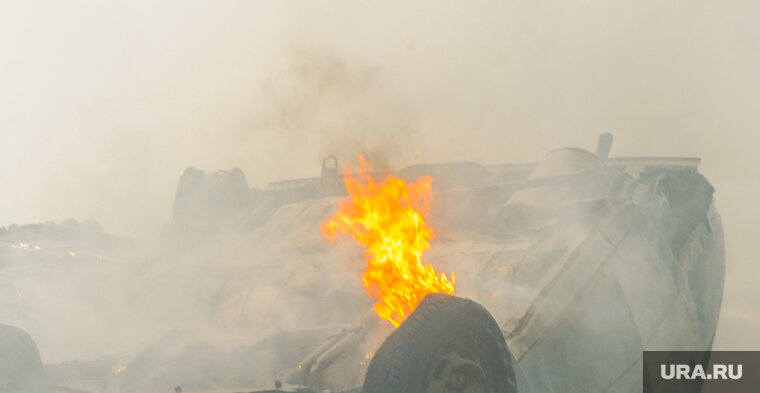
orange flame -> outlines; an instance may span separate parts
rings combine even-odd
[[[443,292],[449,294],[454,293],[455,276],[452,270],[450,281],[444,273],[439,274],[431,265],[422,262],[423,252],[430,247],[429,241],[435,233],[424,222],[432,196],[432,178],[428,176],[420,178],[413,184],[408,184],[403,180],[390,174],[379,184],[367,174],[368,164],[360,157],[360,180],[347,170],[344,179],[350,199],[339,202],[338,211],[321,226],[323,234],[331,240],[336,241],[339,233],[351,237],[360,245],[365,247],[364,253],[367,266],[362,275],[365,290],[369,296],[378,299],[374,306],[378,316],[389,321],[397,328],[427,294]]]

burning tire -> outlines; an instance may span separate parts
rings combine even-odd
[[[426,297],[404,323],[386,339],[374,356],[368,368],[364,383],[364,393],[516,393],[515,376],[512,358],[498,324],[484,307],[470,300],[442,294],[431,294]]]

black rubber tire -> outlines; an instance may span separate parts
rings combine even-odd
[[[39,352],[35,342],[29,334],[18,328],[0,323],[0,392],[40,391],[27,386],[31,383],[44,381],[46,377]]]
[[[497,323],[489,312],[482,306],[472,300],[441,294],[429,294],[418,306],[405,322],[388,337],[375,354],[367,370],[363,387],[364,393],[422,393],[427,391],[437,372],[439,360],[446,353],[457,352],[462,358],[477,359],[485,377],[485,391],[489,393],[516,393],[514,362],[503,335]],[[470,353],[459,353],[463,350]]]

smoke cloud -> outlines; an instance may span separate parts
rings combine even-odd
[[[190,165],[208,171],[240,167],[251,187],[262,188],[270,181],[317,176],[322,158],[334,153],[344,165],[362,153],[378,166],[394,169],[416,163],[471,161],[487,164],[540,161],[548,150],[566,146],[593,149],[600,132],[615,134],[611,156],[701,156],[700,170],[716,188],[715,200],[726,230],[727,270],[724,304],[715,349],[760,350],[760,306],[757,302],[758,242],[752,238],[760,221],[760,175],[757,162],[760,93],[759,6],[754,0],[725,3],[705,1],[625,3],[594,1],[571,5],[557,0],[547,2],[472,2],[457,4],[390,2],[368,5],[337,1],[324,3],[252,2],[157,4],[150,2],[7,3],[0,13],[0,164],[0,225],[96,218],[106,231],[152,243],[170,221],[175,188],[181,172]],[[166,326],[148,315],[149,325],[137,323],[129,330],[136,344]],[[44,356],[57,360],[68,350],[58,336],[49,335],[40,344]],[[129,280],[107,281],[114,271],[94,270],[89,277],[107,295],[109,287],[130,286]],[[49,305],[88,320],[90,304],[60,302]],[[150,266],[138,265],[119,273],[142,284]],[[131,291],[115,292],[101,301],[123,304]],[[176,318],[193,317],[193,308],[177,310]],[[76,294],[82,289],[74,285],[58,289]],[[120,350],[117,341],[96,343]],[[155,291],[152,286],[128,289]]]

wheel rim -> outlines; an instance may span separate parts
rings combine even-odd
[[[434,363],[431,374],[428,379],[428,386],[427,393],[485,393],[487,385],[485,373],[479,359],[466,351],[461,352],[455,351],[451,351],[440,356]]]

